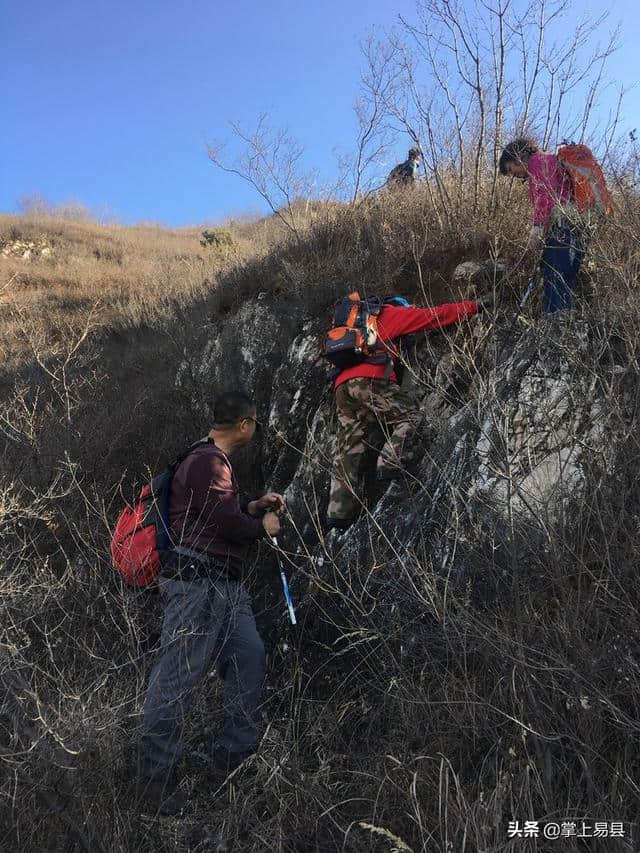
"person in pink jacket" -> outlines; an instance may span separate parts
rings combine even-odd
[[[576,216],[571,214],[572,188],[570,179],[555,154],[541,151],[532,139],[518,138],[507,145],[502,152],[499,162],[499,170],[501,174],[521,179],[527,182],[532,211],[532,223],[528,248],[535,253],[542,248],[541,263],[544,285],[543,303],[545,313],[551,313],[572,307],[576,278],[584,256],[584,237]]]

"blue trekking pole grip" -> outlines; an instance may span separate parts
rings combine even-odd
[[[276,551],[281,580],[290,620],[292,625],[296,625],[296,618],[293,603],[284,569],[279,553]],[[274,535],[272,538],[272,542],[277,549],[279,548],[277,539]]]

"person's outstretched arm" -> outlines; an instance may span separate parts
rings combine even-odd
[[[404,307],[386,306],[380,316],[378,325],[380,337],[383,341],[388,342],[395,338],[421,331],[426,331],[445,327],[453,324],[468,316],[476,314],[480,307],[477,301],[468,300],[454,303],[448,303],[430,308]]]

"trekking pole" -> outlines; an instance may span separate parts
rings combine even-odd
[[[519,312],[523,310],[523,309],[537,285],[540,279],[541,273],[539,265],[536,265],[536,268],[529,280],[526,288],[519,304]]]
[[[278,549],[276,552],[282,586],[291,624],[296,626],[296,618],[293,603],[283,565],[279,554],[279,547],[277,539],[274,535],[272,538],[272,542],[276,549]]]

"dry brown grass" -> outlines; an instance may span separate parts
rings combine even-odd
[[[31,354],[26,335],[37,338],[45,352],[56,349],[56,341],[67,332],[84,328],[90,315],[93,329],[121,330],[143,326],[159,327],[177,310],[190,305],[212,290],[221,271],[260,249],[264,237],[259,223],[231,226],[232,245],[221,250],[200,246],[202,228],[169,229],[151,225],[123,226],[70,221],[53,217],[21,217],[0,215],[0,253],[5,249],[9,254],[0,256],[0,299],[3,306],[0,322],[0,338],[5,372],[15,370]],[[17,243],[33,246],[26,258]]]
[[[0,625],[0,760],[0,836],[10,850],[215,851],[215,844],[184,839],[190,825],[204,836],[220,832],[234,851],[297,853],[384,853],[407,846],[416,853],[545,849],[533,841],[506,845],[506,817],[634,819],[638,802],[638,596],[634,570],[640,545],[638,459],[638,203],[632,195],[592,248],[594,266],[584,279],[594,298],[585,309],[594,342],[588,364],[578,363],[571,331],[559,342],[578,376],[586,370],[609,391],[611,415],[617,423],[615,469],[594,472],[584,500],[541,548],[537,538],[514,540],[508,550],[470,549],[474,583],[453,585],[434,568],[431,548],[449,525],[462,544],[476,539],[458,510],[459,484],[453,476],[435,513],[423,513],[424,541],[409,557],[372,523],[373,555],[364,547],[332,559],[305,595],[305,551],[292,553],[291,579],[299,610],[299,635],[284,636],[277,576],[256,583],[256,612],[270,650],[268,728],[249,781],[215,792],[198,771],[189,771],[196,817],[182,825],[142,818],[131,802],[137,716],[162,613],[154,592],[122,589],[109,566],[108,531],[122,504],[122,493],[208,426],[205,407],[220,373],[237,374],[230,354],[214,376],[194,370],[193,399],[175,382],[178,365],[202,367],[203,347],[234,319],[233,308],[263,290],[287,329],[309,316],[318,323],[335,295],[355,286],[398,291],[421,302],[456,298],[449,275],[458,261],[490,255],[517,262],[526,233],[524,195],[481,221],[463,215],[446,223],[419,190],[403,195],[382,194],[354,206],[318,205],[300,210],[300,240],[287,237],[273,220],[230,225],[238,255],[219,259],[199,245],[199,228],[175,231],[3,217],[2,240],[49,240],[52,256],[0,259],[0,300],[11,306],[0,322],[0,344],[8,356],[0,406]],[[475,404],[490,363],[465,346],[452,354],[469,378],[451,405]],[[188,728],[191,745],[214,726],[221,705],[218,684],[208,680]],[[445,431],[426,445],[446,488],[452,436]],[[614,348],[626,370],[620,400],[609,371]],[[509,277],[506,307],[523,285],[527,269]],[[274,400],[266,384],[256,390],[265,410]],[[299,459],[293,450],[285,470],[294,471]],[[314,387],[312,409],[319,404],[323,389]],[[525,329],[536,326],[533,305]]]
[[[200,242],[203,227],[169,229],[154,225],[123,226],[39,216],[0,216],[0,349],[5,372],[10,374],[33,355],[33,338],[42,353],[56,352],[60,339],[84,329],[89,321],[95,331],[166,327],[176,313],[204,300],[215,310],[230,306],[260,290],[298,297],[304,304],[317,306],[349,288],[396,290],[425,301],[438,301],[462,295],[451,289],[451,274],[457,262],[480,257],[502,259],[513,267],[521,255],[526,233],[527,205],[524,187],[502,182],[497,206],[481,217],[471,215],[471,197],[466,205],[462,199],[454,222],[443,216],[423,186],[400,193],[381,192],[351,205],[300,202],[293,207],[298,239],[276,217],[248,220],[230,219],[224,226],[233,243],[221,248],[203,247]],[[634,275],[638,264],[634,240],[638,211],[634,193],[618,199],[622,216],[603,233],[599,255],[620,276]],[[33,247],[25,258],[13,251],[16,244]],[[517,290],[528,272],[520,269],[514,280]]]

